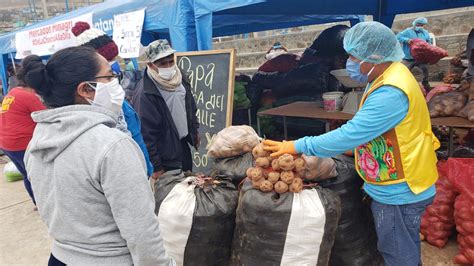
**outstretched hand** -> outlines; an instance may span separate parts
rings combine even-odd
[[[272,152],[270,156],[273,157],[278,157],[284,154],[289,154],[296,155],[297,153],[295,148],[294,141],[284,141],[282,142],[270,140],[264,140],[263,142],[264,146],[264,150]]]

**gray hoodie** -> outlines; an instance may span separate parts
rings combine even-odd
[[[129,137],[115,128],[116,120],[113,113],[101,108],[84,105],[75,105],[33,113],[33,121],[38,122],[24,159],[36,198],[39,214],[48,227],[49,233],[53,239],[52,254],[67,265],[98,265],[102,264],[117,265],[174,265],[164,248],[157,219],[154,213],[155,201],[146,174],[146,168],[143,155],[136,143]]]

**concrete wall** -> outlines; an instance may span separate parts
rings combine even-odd
[[[241,39],[229,41],[218,43],[214,43],[213,46],[214,49],[220,49],[235,48],[237,51],[237,53],[249,53],[262,51],[266,51],[277,41],[278,41],[288,48],[291,49],[296,49],[298,48],[303,49],[310,46],[314,40],[319,34],[322,31],[306,31],[308,32],[292,33],[284,35],[270,36],[257,38]]]
[[[468,11],[457,12],[455,13],[441,14],[427,17],[429,23],[427,29],[431,32],[438,36],[445,35],[449,35],[467,33],[467,35],[474,26],[474,10],[466,10]],[[408,19],[395,20],[392,28],[396,33],[408,27],[412,26],[413,17]]]
[[[429,25],[428,29],[437,36],[438,45],[448,50],[450,54],[456,54],[465,48],[459,48],[464,44],[468,34],[474,26],[474,8],[469,9],[453,13],[432,15],[428,17],[429,21]],[[249,53],[261,51],[266,51],[274,42],[279,41],[290,49],[302,49],[308,47],[319,34],[321,30],[310,31],[294,33],[283,35],[269,36],[257,38],[241,39],[218,43],[214,43],[214,49],[235,48],[238,53]],[[394,22],[393,29],[396,33],[406,28],[411,26],[413,18],[409,17],[404,19],[398,19]]]

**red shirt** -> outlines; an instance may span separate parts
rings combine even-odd
[[[14,88],[4,97],[0,112],[0,148],[9,151],[21,151],[26,150],[28,144],[31,140],[36,123],[31,119],[31,113],[37,111],[46,109],[40,99],[32,90],[20,88]]]

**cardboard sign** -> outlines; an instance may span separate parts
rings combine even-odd
[[[139,53],[141,45],[140,41],[142,33],[143,25],[145,14],[145,10],[143,9],[137,11],[115,15],[114,20],[113,39],[117,45],[119,50],[119,56],[123,58],[134,58],[139,57]]]
[[[76,46],[76,38],[71,31],[72,28],[76,22],[81,21],[86,22],[92,25],[92,12],[84,15],[71,19],[58,22],[45,26],[29,30],[16,33],[15,37],[16,55],[16,59],[22,59],[29,55],[34,54],[40,56],[50,55],[64,48]]]

